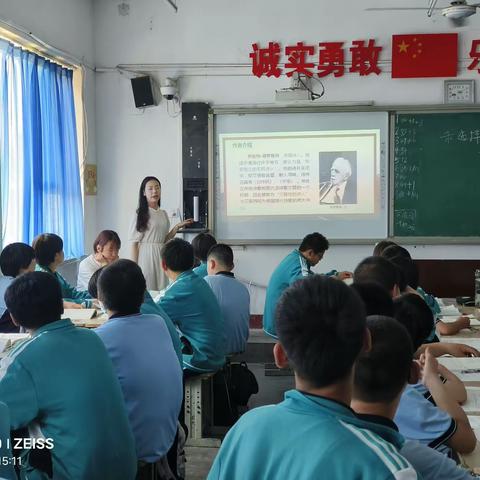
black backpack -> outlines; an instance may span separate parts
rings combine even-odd
[[[246,362],[227,362],[224,367],[214,375],[213,382],[214,406],[214,425],[223,426],[230,426],[234,424],[239,417],[239,407],[243,407],[244,411],[252,394],[257,394],[259,390],[257,381],[254,374],[248,367]]]

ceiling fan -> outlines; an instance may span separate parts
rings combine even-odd
[[[480,3],[474,4],[468,4],[466,0],[452,0],[449,5],[445,7],[436,7],[437,1],[439,0],[430,0],[428,7],[387,7],[367,8],[366,11],[395,11],[422,10],[427,12],[427,16],[431,17],[434,10],[440,10],[442,15],[449,19],[455,26],[459,26],[464,25],[467,18],[475,14],[480,5]]]

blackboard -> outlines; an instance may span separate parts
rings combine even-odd
[[[460,113],[396,114],[394,131],[393,200],[393,235],[403,237],[475,237],[480,235],[480,112]]]

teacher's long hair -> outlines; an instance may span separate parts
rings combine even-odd
[[[145,190],[146,184],[150,181],[157,181],[161,187],[161,182],[156,177],[152,176],[146,176],[143,180],[140,186],[139,192],[139,196],[138,207],[136,211],[137,215],[136,226],[136,230],[139,232],[144,232],[147,230],[148,224],[150,217],[147,200],[145,194]],[[158,206],[160,206],[160,199],[158,202]]]

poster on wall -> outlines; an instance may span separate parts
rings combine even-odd
[[[84,170],[84,187],[85,195],[97,195],[97,166],[93,164],[86,164]]]

